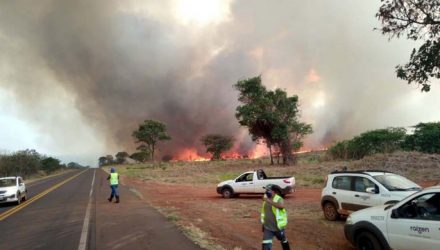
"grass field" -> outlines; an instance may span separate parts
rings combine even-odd
[[[258,169],[264,169],[268,176],[294,176],[298,187],[322,187],[325,177],[330,171],[343,169],[342,167],[347,166],[349,170],[372,169],[386,170],[400,174],[416,182],[420,182],[440,179],[440,155],[436,154],[432,155],[415,152],[398,152],[390,154],[379,154],[355,161],[342,161],[328,160],[325,152],[312,152],[297,155],[297,164],[288,166],[278,165],[270,165],[269,159],[263,158],[251,160],[249,159],[196,162],[158,162],[116,166],[120,174],[141,179],[145,181],[151,180],[169,183],[210,185],[214,185],[222,181],[235,178],[243,172]],[[106,166],[107,171],[111,166]]]

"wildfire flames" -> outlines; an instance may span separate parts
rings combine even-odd
[[[257,144],[255,148],[244,154],[241,154],[236,151],[236,149],[223,153],[222,156],[223,159],[254,159],[259,158],[264,156],[268,156],[268,151],[266,146],[262,144]],[[181,151],[173,157],[173,161],[208,161],[212,158],[208,153],[199,153],[196,148],[186,148]]]
[[[222,159],[255,159],[263,157],[269,156],[269,151],[265,144],[258,144],[251,150],[245,154],[241,154],[236,151],[236,149],[226,152],[222,154]],[[178,153],[177,155],[173,157],[173,161],[208,161],[211,159],[211,155],[207,153],[199,153],[196,148],[186,148]],[[299,154],[306,153],[314,151],[318,151],[327,150],[327,148],[325,148],[314,150],[305,148],[299,151],[295,152],[295,154]]]

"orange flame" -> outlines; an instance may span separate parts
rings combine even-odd
[[[267,146],[264,144],[256,144],[256,146],[251,150],[248,153],[249,158],[252,159],[261,158],[259,157],[267,156],[269,154]]]
[[[173,159],[173,160],[180,161],[209,161],[210,159],[210,158],[203,156],[199,155],[196,149],[194,148],[186,148],[177,154]]]

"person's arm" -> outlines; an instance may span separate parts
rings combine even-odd
[[[284,206],[284,202],[283,200],[277,201],[279,202],[275,202],[271,199],[268,199],[265,194],[263,199],[266,201],[266,202],[279,209],[283,209],[285,208]]]
[[[108,175],[107,180],[111,179],[110,178],[110,175]]]

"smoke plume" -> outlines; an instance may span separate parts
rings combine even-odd
[[[313,124],[315,133],[307,138],[306,147],[311,149],[324,147],[339,139],[345,139],[366,130],[392,126],[410,126],[421,121],[438,120],[439,101],[434,99],[438,92],[433,83],[433,92],[423,94],[395,78],[394,66],[407,60],[413,44],[403,40],[389,41],[372,28],[380,26],[374,17],[379,3],[347,0],[334,2],[322,1],[307,2],[301,1],[216,1],[216,19],[209,20],[214,14],[203,16],[204,10],[200,1],[186,1],[191,11],[186,17],[175,7],[186,3],[178,0],[156,1],[127,1],[43,0],[38,2],[22,0],[18,1],[1,1],[0,9],[0,89],[13,95],[17,116],[26,121],[41,133],[40,143],[61,154],[80,155],[94,152],[95,161],[101,154],[113,154],[119,151],[133,152],[136,146],[131,134],[144,119],[156,119],[166,124],[172,140],[159,144],[160,154],[178,155],[184,149],[195,148],[198,154],[204,154],[199,138],[209,132],[235,136],[236,140],[234,149],[244,154],[254,147],[245,129],[240,127],[234,116],[238,93],[231,86],[239,80],[261,74],[265,85],[270,89],[277,87],[299,96],[303,121]],[[191,13],[199,17],[191,19]]]

